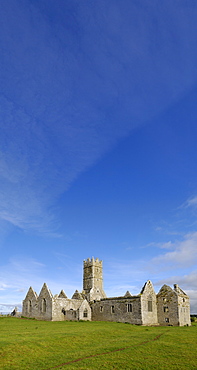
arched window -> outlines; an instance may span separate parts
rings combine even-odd
[[[46,311],[46,300],[44,297],[42,300],[42,312],[45,313]]]
[[[152,312],[153,311],[152,306],[152,300],[149,300],[148,303],[148,312]]]
[[[28,308],[27,306],[28,313],[31,313],[32,311],[32,303],[30,299],[28,302]]]

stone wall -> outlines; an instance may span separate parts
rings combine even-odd
[[[86,300],[71,299],[59,298],[55,298],[53,302],[53,309],[52,320],[55,321],[61,321],[70,320],[74,321],[81,320],[91,320],[91,310],[90,306]]]
[[[129,298],[121,297],[101,299],[103,300],[94,303],[91,305],[92,309],[92,321],[108,321],[123,322],[127,322],[133,324],[142,325],[141,308],[141,297],[137,296],[134,296]]]

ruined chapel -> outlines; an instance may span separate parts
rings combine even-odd
[[[138,295],[132,295],[128,290],[124,296],[107,298],[103,288],[102,261],[97,258],[88,259],[84,261],[83,270],[83,291],[78,293],[77,289],[70,300],[62,289],[59,294],[53,296],[45,282],[38,296],[31,286],[23,302],[22,315],[26,317],[33,318],[40,320],[58,321],[71,320],[113,321],[141,325],[169,325],[178,326],[191,325],[190,318],[190,305],[189,298],[185,292],[175,283],[173,290],[169,285],[164,285],[156,295],[152,282],[149,280],[145,283],[141,291]]]

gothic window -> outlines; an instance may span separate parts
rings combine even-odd
[[[100,312],[103,312],[103,306],[100,306]]]
[[[88,317],[88,313],[87,308],[85,308],[83,313],[83,317]]]
[[[169,308],[166,306],[162,309],[164,309],[164,312],[169,312]]]
[[[132,304],[130,303],[128,304],[127,305],[127,312],[132,312]]]
[[[46,311],[46,300],[44,297],[42,300],[42,312],[45,313]]]
[[[115,309],[113,305],[111,307],[111,313],[115,313]]]
[[[152,301],[150,299],[148,302],[148,312],[152,312]]]
[[[32,303],[30,299],[28,302],[28,313],[32,312]]]

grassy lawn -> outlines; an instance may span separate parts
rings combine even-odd
[[[196,324],[191,327],[147,327],[135,326],[127,324],[103,322],[50,322],[4,317],[0,317],[0,369],[8,370],[11,369],[25,370],[74,369],[158,369],[197,369],[197,353],[196,349],[197,341],[197,326]]]

